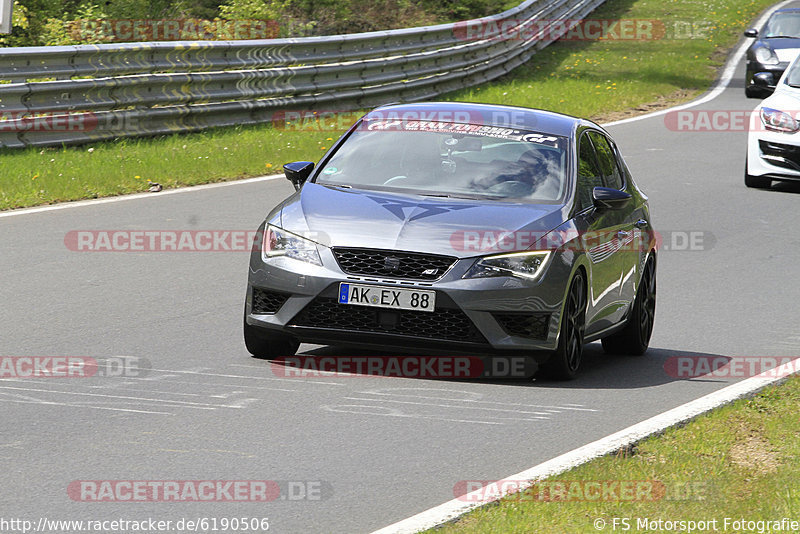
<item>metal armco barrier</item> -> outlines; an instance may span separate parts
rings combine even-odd
[[[42,47],[0,48],[0,147],[48,146],[84,143],[106,139],[203,130],[211,127],[270,122],[277,111],[325,109],[348,110],[368,108],[388,102],[425,100],[456,89],[482,84],[511,71],[560,36],[551,30],[540,34],[535,21],[565,21],[562,34],[606,0],[528,0],[516,7],[495,16],[452,24],[334,36],[274,40],[161,42]],[[480,25],[480,39],[465,39],[467,25]],[[503,38],[510,32],[523,38]]]

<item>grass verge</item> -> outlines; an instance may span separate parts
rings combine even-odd
[[[549,532],[554,533],[643,532],[774,532],[791,530],[785,525],[779,528],[764,521],[795,520],[794,532],[800,530],[800,463],[800,419],[796,410],[800,402],[800,377],[793,377],[782,385],[769,387],[754,397],[738,401],[637,444],[633,450],[599,458],[537,485],[534,489],[477,509],[454,522],[425,532],[442,534]],[[607,486],[615,482],[635,489],[630,495],[640,498],[617,498],[586,500],[596,494],[597,483]],[[691,528],[690,521],[706,521],[706,528]],[[669,528],[668,521],[673,521],[675,528]],[[733,523],[739,520],[755,523]]]
[[[736,42],[745,26],[763,9],[772,4],[774,0],[610,0],[590,16],[602,20],[628,19],[653,21],[654,40],[627,40],[561,41],[536,54],[531,61],[492,83],[446,95],[442,99],[520,105],[604,120],[649,110],[655,105],[666,105],[689,99],[709,87],[730,46]],[[57,202],[146,191],[150,180],[166,187],[186,186],[275,173],[283,163],[295,160],[317,160],[346,126],[333,120],[329,123],[281,129],[266,125],[217,129],[200,133],[99,143],[75,148],[0,150],[0,210]]]

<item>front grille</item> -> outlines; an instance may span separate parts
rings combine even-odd
[[[289,295],[259,288],[253,287],[252,310],[252,314],[276,314],[289,297]]]
[[[793,170],[800,171],[800,147],[796,146],[760,140],[759,147],[762,154],[762,158],[766,160],[771,164],[776,166]]]
[[[441,308],[433,312],[426,312],[407,310],[392,310],[352,305],[340,304],[333,298],[318,297],[303,309],[292,321],[289,325],[307,327],[378,333],[405,335],[423,338],[480,343],[486,343],[486,341],[469,318],[461,310]]]
[[[548,330],[550,319],[550,314],[546,313],[493,313],[493,315],[505,332],[510,335],[542,340],[547,339]]]
[[[345,248],[334,248],[333,252],[340,267],[344,272],[349,274],[413,279],[420,280],[439,280],[456,261],[455,257],[422,253],[402,252],[373,249]]]

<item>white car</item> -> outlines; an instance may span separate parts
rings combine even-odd
[[[769,188],[773,180],[782,181],[800,181],[800,60],[795,59],[780,78],[772,95],[761,102],[754,110],[749,128],[747,156],[745,166],[745,183],[748,187]]]

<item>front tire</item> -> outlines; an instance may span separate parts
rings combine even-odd
[[[283,356],[290,356],[294,355],[299,347],[299,342],[288,336],[277,333],[273,333],[257,327],[247,324],[245,317],[243,325],[244,342],[248,351],[254,358],[261,359],[274,359]]]
[[[648,348],[654,324],[656,300],[656,277],[655,260],[652,256],[647,261],[634,302],[633,309],[623,330],[601,340],[604,351],[609,353],[639,356],[645,353]]]
[[[578,271],[573,279],[567,296],[562,319],[558,345],[556,351],[543,365],[543,369],[548,376],[558,380],[573,380],[577,375],[581,364],[583,351],[587,300],[586,282],[582,271]]]

